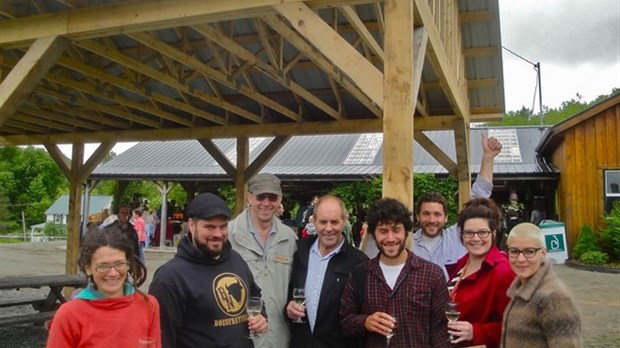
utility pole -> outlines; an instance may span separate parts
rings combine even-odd
[[[543,126],[543,109],[542,98],[541,75],[541,71],[540,62],[534,63],[511,50],[504,46],[501,47],[506,50],[515,56],[528,63],[532,65],[537,74],[537,85],[539,101],[540,122],[540,126]]]

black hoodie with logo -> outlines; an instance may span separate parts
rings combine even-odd
[[[228,347],[251,348],[254,344],[247,337],[249,333],[245,306],[249,296],[260,296],[261,291],[254,281],[253,276],[247,264],[236,251],[232,250],[230,243],[226,242],[220,256],[216,259],[195,248],[187,236],[180,242],[176,256],[160,267],[154,275],[149,291],[159,301],[161,317],[162,347],[167,348],[202,347]]]

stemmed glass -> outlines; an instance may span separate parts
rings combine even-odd
[[[246,310],[249,317],[253,318],[261,314],[263,307],[263,302],[261,297],[250,297],[247,302],[246,305]],[[250,331],[248,338],[255,338],[259,336],[253,331]]]
[[[306,299],[305,296],[305,289],[303,288],[294,288],[292,293],[294,301],[299,305],[304,307]],[[298,318],[292,321],[295,323],[303,323],[305,322],[302,318]]]
[[[397,328],[398,327],[396,317],[394,314],[388,314],[392,317],[394,325],[393,329],[386,335],[386,347],[389,348],[391,339],[394,335]]]
[[[449,322],[453,322],[457,321],[460,315],[460,312],[458,308],[458,303],[453,301],[449,301],[447,305],[445,313],[446,317]],[[455,339],[456,337],[450,333],[449,338],[450,342],[451,341]]]

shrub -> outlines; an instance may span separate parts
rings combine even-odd
[[[585,264],[592,265],[603,265],[607,263],[609,257],[606,253],[599,251],[587,251],[581,255],[580,261]]]
[[[46,236],[51,237],[62,237],[67,235],[67,225],[63,224],[50,223],[46,223],[46,224],[43,230],[43,234]]]
[[[601,240],[604,251],[606,251],[610,254],[613,259],[618,260],[620,259],[620,202],[615,202],[613,207],[609,214],[605,215],[606,227],[601,230]]]
[[[574,259],[581,260],[582,255],[587,252],[596,251],[600,251],[597,242],[596,238],[589,224],[583,224],[582,228],[576,244],[573,249],[573,253],[572,255]]]

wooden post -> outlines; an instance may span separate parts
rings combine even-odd
[[[413,181],[412,177],[413,169],[413,116],[416,99],[413,93],[413,65],[414,61],[413,46],[414,29],[413,2],[409,0],[386,0],[385,5],[385,31],[384,108],[383,118],[384,134],[383,149],[384,153],[383,176],[383,197],[391,197],[402,201],[409,209],[413,209]]]
[[[80,171],[83,163],[84,147],[84,143],[73,143],[72,148],[72,153],[70,177],[69,210],[69,214],[67,226],[67,240],[66,263],[65,274],[77,274],[78,269],[77,264],[80,235],[80,225],[81,201],[82,183],[80,180]]]
[[[235,215],[241,213],[245,208],[247,200],[247,182],[245,179],[245,172],[249,162],[249,137],[237,137],[237,158],[235,182],[236,198]]]

